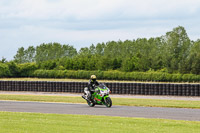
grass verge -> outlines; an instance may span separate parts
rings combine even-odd
[[[113,105],[132,106],[137,106],[156,107],[163,107],[182,108],[187,108],[200,109],[200,101],[195,101],[177,100],[168,100],[150,99],[145,99],[127,98],[111,98],[113,102]],[[74,103],[86,103],[86,101],[80,97],[70,96],[53,96],[35,95],[28,95],[10,94],[0,94],[0,100],[7,100],[26,101],[30,101],[49,102],[55,102]]]
[[[84,133],[85,132],[89,133],[98,132],[121,133],[119,132],[131,133],[135,132],[150,133],[160,132],[161,133],[196,133],[200,131],[200,122],[196,121],[169,120],[163,119],[156,119],[134,118],[119,117],[105,116],[101,116],[79,115],[74,115],[52,114],[30,113],[4,112],[0,112],[0,133],[27,133],[58,133],[75,132],[80,133],[80,132]]]

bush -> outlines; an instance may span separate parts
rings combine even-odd
[[[143,81],[149,81],[168,82],[199,82],[200,80],[200,75],[188,74],[183,75],[181,74],[171,74],[163,72],[122,72],[115,70],[114,72],[113,70],[109,71],[88,71],[80,70],[76,71],[70,70],[36,70],[32,76],[40,78],[68,78],[85,79],[89,79],[91,74],[92,75],[94,74],[96,75],[98,79],[113,80],[124,80]]]
[[[25,64],[20,64],[19,67],[20,74],[18,75],[21,77],[32,77],[35,70],[37,70],[38,67],[37,67],[36,63],[23,63]]]
[[[10,73],[10,76],[13,77],[19,77],[20,75],[20,70],[18,66],[15,62],[11,61],[12,62],[7,63]]]
[[[10,62],[6,63],[0,63],[0,77],[28,77],[49,78],[64,78],[85,79],[89,79],[91,75],[95,74],[96,75],[98,79],[113,80],[123,80],[144,81],[148,81],[169,82],[199,82],[200,80],[200,75],[190,74],[170,74],[166,72],[157,71],[137,72],[124,72],[116,70],[100,71],[101,70],[96,71],[76,70],[78,71],[70,70],[64,70],[56,69],[50,70],[38,69],[38,66],[34,63],[29,63],[21,64],[17,65],[17,64],[13,62]]]
[[[5,63],[0,63],[0,77],[10,77],[11,75],[11,73],[10,73],[8,65],[4,64]]]

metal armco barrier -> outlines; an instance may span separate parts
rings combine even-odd
[[[123,94],[144,95],[165,95],[184,96],[200,96],[200,84],[180,84],[150,83],[112,83],[106,82],[105,85],[111,90],[112,94]],[[83,93],[84,87],[85,87],[89,84],[86,82],[59,82],[39,81],[0,81],[0,91],[26,91],[47,92],[62,92],[79,93]]]

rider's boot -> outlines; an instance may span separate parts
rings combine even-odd
[[[91,102],[91,96],[90,91],[88,94],[87,92],[86,99],[87,101]]]
[[[91,102],[91,98],[89,93],[86,93],[86,95],[84,95],[81,97],[88,101]]]
[[[81,96],[83,97],[81,98],[86,99],[86,96],[84,95]]]

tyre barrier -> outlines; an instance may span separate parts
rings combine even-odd
[[[200,96],[200,84],[187,84],[161,83],[113,83],[105,82],[107,83],[103,83],[109,88],[110,88],[112,94],[123,94],[142,95],[164,95],[185,96]],[[88,83],[86,82],[60,82],[40,81],[0,81],[0,91],[25,91],[46,92],[60,92],[79,93],[83,93],[84,87],[87,87]]]

